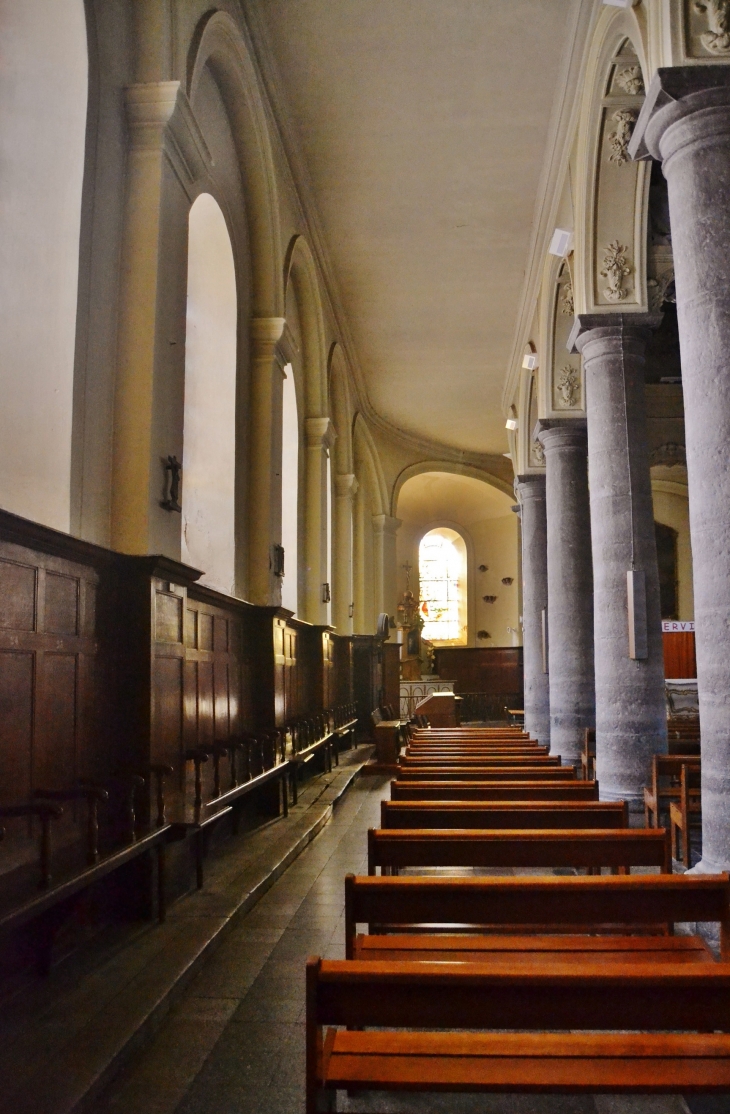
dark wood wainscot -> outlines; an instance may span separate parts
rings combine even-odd
[[[465,697],[462,709],[462,719],[498,719],[505,717],[505,707],[523,708],[523,668],[521,647],[496,647],[490,648],[445,647],[436,649],[435,660],[439,678],[455,681],[455,692]]]

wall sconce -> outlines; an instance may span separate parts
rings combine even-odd
[[[271,566],[274,575],[282,578],[285,574],[284,570],[285,552],[284,547],[279,544],[272,545]]]
[[[354,602],[353,602],[349,605],[348,610],[348,614],[349,618],[353,618],[354,616]]]
[[[505,428],[511,431],[514,431],[518,429],[518,423],[517,419],[513,418],[508,418],[505,424]]]
[[[481,630],[477,632],[477,637],[480,639],[488,639],[492,637],[489,632],[485,630]]]
[[[322,584],[322,602],[327,603],[331,601],[331,594],[330,585],[327,581]]]
[[[502,578],[502,584],[508,586],[512,585],[513,581],[514,578],[510,577],[504,577],[506,578]]]
[[[484,602],[492,604],[499,598],[495,595],[486,595],[482,597]]]
[[[523,369],[532,371],[538,367],[538,358],[536,353],[528,353],[523,358],[521,365]]]
[[[478,571],[482,572],[483,573],[487,571],[488,571],[488,566],[482,564],[478,566]]]
[[[572,247],[573,239],[573,231],[557,228],[555,230],[548,250],[549,254],[560,257],[564,257],[568,255]]]
[[[181,513],[182,509],[180,502],[180,486],[182,474],[182,466],[175,455],[162,459],[165,476],[165,483],[163,493],[163,498],[160,503],[161,507],[169,511]]]

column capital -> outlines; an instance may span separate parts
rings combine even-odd
[[[535,473],[531,474],[524,474],[516,476],[514,484],[514,489],[521,505],[530,500],[544,501],[546,490],[546,478],[544,473]]]
[[[585,346],[595,341],[604,342],[611,351],[628,351],[633,347],[638,349],[637,355],[643,355],[652,331],[658,328],[662,320],[662,315],[654,313],[608,313],[583,314],[576,316],[567,345],[568,351],[583,353]]]
[[[388,534],[395,535],[402,523],[402,520],[385,514],[377,514],[372,516],[373,525],[376,533]]]
[[[676,128],[670,136],[669,130],[689,116],[706,110],[707,135],[722,135],[727,142],[727,120],[724,126],[719,126],[717,109],[730,109],[730,67],[726,64],[659,68],[652,79],[629,145],[629,153],[633,159],[665,159],[686,143],[700,138],[695,127],[689,135],[685,129]]]
[[[179,81],[163,81],[130,85],[125,88],[125,109],[132,150],[146,152],[164,151],[184,187],[188,188],[196,178],[210,171],[213,164],[212,156],[188,98]]]
[[[563,448],[577,448],[587,452],[587,421],[583,419],[541,419],[536,423],[534,435],[546,451]]]
[[[250,324],[251,336],[258,356],[259,350],[270,348],[272,353],[283,335],[286,324],[286,319],[282,317],[253,317]]]
[[[353,498],[358,489],[358,485],[357,480],[354,474],[337,474],[334,479],[335,493],[337,497],[348,498]]]
[[[329,417],[325,416],[323,417],[316,417],[306,418],[304,423],[306,432],[307,444],[308,448],[316,448],[320,447],[331,448],[337,436],[333,426]]]

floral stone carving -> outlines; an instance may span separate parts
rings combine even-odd
[[[543,446],[539,441],[535,440],[532,444],[532,460],[537,466],[541,466],[545,464],[545,455]]]
[[[626,300],[628,291],[623,287],[624,279],[631,274],[631,268],[628,262],[626,254],[628,249],[617,240],[609,245],[603,261],[603,268],[599,274],[608,280],[608,284],[603,293],[608,301],[615,302]]]
[[[568,282],[563,286],[561,300],[561,314],[572,316],[574,315],[574,300],[573,287],[571,282]]]
[[[701,14],[706,14],[709,30],[701,35],[701,41],[705,48],[713,54],[724,55],[730,54],[730,0],[695,0],[694,7],[695,11]]]
[[[625,68],[617,72],[615,80],[617,85],[628,94],[632,96],[644,94],[645,89],[642,72],[638,65]]]
[[[609,161],[621,166],[629,161],[628,147],[637,117],[636,111],[629,109],[621,109],[613,114],[613,119],[616,124],[616,131],[609,134],[608,141],[611,152],[609,156]]]
[[[565,365],[561,370],[560,376],[556,384],[556,388],[560,404],[564,408],[575,408],[578,403],[580,389],[579,376],[579,370],[569,365]]]

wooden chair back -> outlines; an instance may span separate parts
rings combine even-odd
[[[572,800],[585,801],[598,800],[598,782],[585,782],[574,780],[502,780],[498,778],[490,781],[476,780],[440,781],[436,780],[411,782],[398,780],[391,782],[391,801],[419,801],[424,803],[448,800],[456,802],[461,801],[484,802],[498,800],[534,800],[549,801]]]

